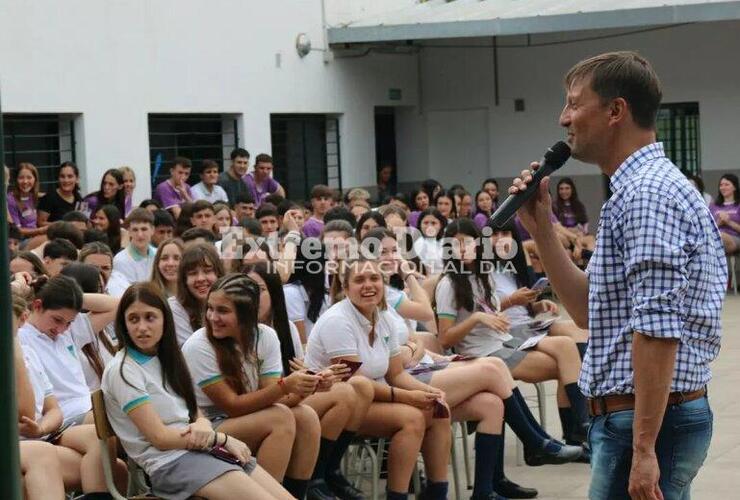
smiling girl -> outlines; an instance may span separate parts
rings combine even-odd
[[[95,213],[97,209],[105,205],[113,205],[119,210],[119,219],[123,217],[126,210],[125,202],[126,196],[124,189],[124,181],[123,174],[117,169],[109,169],[104,173],[102,177],[99,191],[90,194],[85,197],[84,201],[87,202],[90,213]]]
[[[20,230],[23,237],[27,238],[45,233],[46,227],[37,228],[37,213],[36,209],[39,199],[39,178],[37,169],[33,164],[26,162],[20,162],[15,172],[13,186],[7,198],[8,211],[12,221]]]
[[[39,200],[38,207],[38,214],[37,223],[39,227],[47,226],[50,223],[61,219],[68,212],[82,209],[82,198],[79,191],[79,170],[75,163],[68,161],[61,164],[58,173],[58,183],[56,188],[49,192]]]

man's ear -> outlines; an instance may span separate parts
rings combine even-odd
[[[610,124],[615,124],[623,122],[631,116],[631,112],[628,104],[624,98],[620,97],[612,100],[609,106]]]

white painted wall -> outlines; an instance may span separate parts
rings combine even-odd
[[[392,104],[415,104],[418,68],[409,56],[377,55],[353,59],[337,59],[324,64],[322,52],[315,51],[301,60],[294,49],[296,35],[305,31],[320,50],[323,40],[321,0],[158,0],[154,1],[44,0],[6,0],[0,3],[0,79],[3,113],[77,113],[78,161],[83,172],[82,191],[96,190],[102,172],[116,165],[132,165],[139,179],[136,196],[138,200],[149,196],[148,113],[226,113],[240,115],[240,143],[254,154],[271,150],[270,113],[330,113],[340,115],[343,180],[345,186],[370,185],[375,183],[373,106],[388,105],[388,88],[402,88],[403,100]],[[276,68],[276,53],[281,55],[281,66]]]

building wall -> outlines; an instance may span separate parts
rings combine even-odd
[[[499,105],[495,106],[492,50],[467,48],[425,48],[421,53],[421,109],[398,109],[399,179],[404,182],[415,182],[427,177],[438,168],[435,151],[446,149],[465,162],[465,143],[452,143],[450,139],[458,140],[459,120],[450,121],[450,130],[441,129],[436,123],[440,114],[466,113],[471,117],[478,116],[480,109],[487,110],[488,174],[501,179],[504,185],[531,161],[539,159],[545,148],[565,136],[557,121],[563,104],[562,76],[572,65],[583,58],[610,50],[637,50],[652,62],[662,81],[665,103],[698,101],[700,106],[701,146],[701,167],[710,193],[715,193],[718,180],[722,172],[738,169],[736,147],[738,134],[740,103],[740,66],[733,62],[740,51],[740,22],[691,25],[601,40],[540,47],[498,49]],[[562,171],[562,175],[576,176],[580,194],[586,200],[591,218],[596,218],[603,199],[603,180],[596,167],[571,160]],[[534,43],[606,34],[580,31],[579,33],[531,37]],[[454,42],[439,40],[430,43],[438,44],[491,45],[491,39],[471,39]],[[509,37],[500,39],[499,44],[526,44],[526,37]],[[453,172],[467,172],[478,168],[464,165],[447,165]],[[514,101],[517,97],[525,99],[525,112],[514,112]],[[479,180],[461,176],[460,181],[472,189],[477,188]]]
[[[324,53],[318,50],[301,59],[294,48],[297,34],[307,33],[315,49],[321,49],[324,41],[321,0],[211,0],[205,3],[188,0],[159,0],[155,2],[103,2],[95,0],[37,1],[7,0],[0,5],[0,79],[3,113],[68,113],[76,115],[77,159],[81,168],[83,193],[97,188],[101,174],[108,168],[125,164],[133,166],[139,179],[136,195],[138,201],[149,196],[149,163],[147,113],[226,113],[238,115],[240,143],[254,154],[271,151],[270,113],[322,113],[339,115],[344,186],[375,184],[374,105],[388,105],[388,88],[402,88],[401,104],[416,103],[417,64],[409,64],[409,56],[377,55],[324,61]]]

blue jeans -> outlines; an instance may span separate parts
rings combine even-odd
[[[659,486],[666,500],[689,500],[691,482],[706,458],[712,434],[713,416],[707,398],[703,397],[696,400],[668,407],[657,439],[656,450],[660,471]],[[627,410],[594,417],[589,430],[589,442],[591,449],[591,481],[589,495],[590,500],[606,500],[629,499],[628,486],[632,455],[632,431],[634,410]]]

